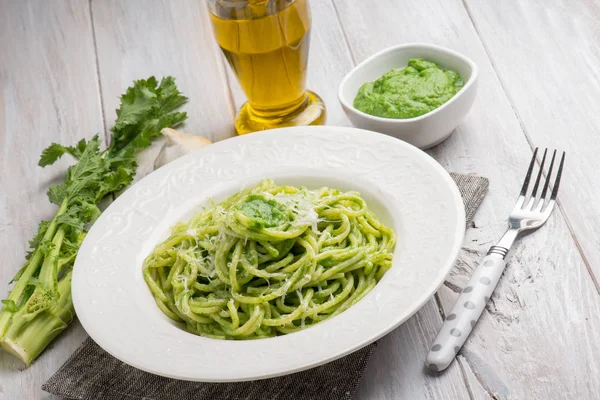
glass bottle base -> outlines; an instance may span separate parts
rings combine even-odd
[[[302,105],[290,113],[279,115],[275,113],[268,116],[263,115],[253,110],[248,102],[243,105],[239,111],[235,122],[237,134],[240,135],[258,131],[291,126],[324,125],[326,118],[326,110],[325,103],[315,92],[307,91],[307,99]]]

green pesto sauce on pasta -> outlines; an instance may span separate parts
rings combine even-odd
[[[266,199],[264,195],[252,194],[246,197],[239,205],[237,209],[247,217],[248,217],[253,228],[272,228],[290,221],[291,210],[287,207],[273,199]]]
[[[392,265],[392,253],[395,243],[395,233],[380,222],[357,192],[343,192],[325,187],[317,190],[276,185],[270,180],[264,180],[256,186],[242,191],[192,218],[187,224],[181,223],[175,226],[170,237],[156,247],[144,262],[144,277],[161,311],[173,320],[184,323],[187,330],[198,335],[221,339],[251,339],[271,337],[298,331],[339,314],[355,304],[371,290]]]

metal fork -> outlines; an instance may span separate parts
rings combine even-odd
[[[509,228],[500,240],[497,245],[491,247],[486,256],[478,266],[445,320],[430,350],[426,360],[426,366],[433,371],[441,371],[447,368],[465,342],[482,313],[503,273],[506,263],[505,259],[514,242],[521,233],[539,228],[547,221],[554,207],[562,173],[565,157],[563,151],[549,199],[548,194],[557,151],[554,150],[543,188],[538,195],[543,175],[544,166],[549,149],[545,149],[539,171],[530,195],[527,195],[538,151],[537,147],[534,152],[521,190],[515,206],[509,216],[508,220]]]

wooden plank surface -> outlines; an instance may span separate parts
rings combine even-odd
[[[489,2],[466,0],[380,0],[374,3],[357,0],[312,1],[313,26],[308,85],[326,100],[329,125],[350,125],[337,102],[337,85],[354,64],[385,47],[404,42],[428,42],[450,47],[471,57],[480,67],[480,90],[472,113],[449,140],[428,152],[450,171],[486,175],[491,181],[489,193],[475,219],[475,228],[469,229],[458,262],[439,297],[443,309],[448,309],[480,259],[501,233],[531,153],[531,143],[565,148],[569,154],[560,200],[564,215],[557,211],[544,229],[520,241],[490,305],[457,360],[447,372],[433,377],[422,369],[426,351],[441,324],[441,315],[433,299],[408,322],[382,339],[359,388],[357,399],[480,399],[595,398],[600,388],[598,332],[600,328],[600,301],[593,276],[600,264],[600,211],[592,201],[600,189],[594,186],[595,154],[600,150],[598,106],[600,102],[600,83],[596,70],[600,60],[600,6],[593,1],[571,3],[565,0]],[[0,48],[11,57],[0,56],[0,194],[0,218],[0,248],[7,254],[0,272],[0,298],[6,294],[6,284],[23,261],[25,246],[40,219],[52,217],[54,209],[43,195],[49,182],[61,177],[67,161],[45,170],[35,166],[40,152],[50,141],[69,143],[112,126],[119,96],[133,79],[174,74],[181,89],[190,97],[186,130],[217,140],[233,136],[233,114],[245,99],[214,43],[202,0],[108,1],[42,1],[0,2],[0,15],[9,15],[0,27]],[[60,366],[86,336],[78,323],[73,324],[29,370],[7,354],[0,352],[0,400],[52,398],[40,390],[41,383]],[[144,154],[139,176],[150,171],[158,145]],[[31,205],[25,213],[22,204]]]
[[[598,72],[600,65],[600,1],[582,1],[572,2],[563,0],[522,2],[510,0],[502,2],[465,1],[476,26],[530,144],[534,146],[546,146],[567,151],[568,158],[559,201],[598,285],[600,274],[600,208],[595,200],[600,198],[600,188],[596,171],[599,165],[598,156],[600,152],[600,76]]]
[[[98,84],[88,2],[74,0],[61,2],[17,1],[0,1],[1,22],[0,27],[0,177],[0,247],[2,255],[0,270],[0,298],[6,298],[9,282],[23,263],[28,240],[35,234],[39,220],[53,218],[57,207],[50,204],[45,194],[49,184],[63,179],[65,169],[71,162],[68,157],[45,169],[36,166],[41,152],[52,141],[69,144],[103,130],[98,89]],[[41,384],[55,372],[87,336],[76,320],[31,367],[27,368],[13,356],[0,351],[0,400],[42,399]]]
[[[505,398],[594,398],[600,387],[600,381],[589,378],[596,369],[600,350],[593,336],[600,326],[597,315],[600,305],[598,294],[561,213],[556,211],[548,224],[538,232],[523,239],[517,247],[489,308],[462,352],[461,365],[472,393],[478,392]],[[403,2],[384,0],[373,3],[346,0],[334,1],[355,59],[359,62],[382,48],[404,42],[429,42],[452,48],[472,58],[480,68],[480,87],[478,97],[470,115],[450,139],[429,152],[450,171],[477,173],[490,178],[490,191],[475,219],[476,229],[469,229],[459,263],[454,269],[447,285],[440,293],[444,308],[449,310],[456,295],[452,289],[460,290],[483,255],[504,230],[506,217],[512,206],[531,154],[531,150],[518,120],[463,4],[459,1],[428,0]],[[362,388],[370,394],[366,398],[392,398],[391,388],[375,385],[372,389]],[[385,371],[401,360],[399,355],[370,368]],[[521,35],[517,32],[503,32],[502,38],[513,35],[516,42]],[[532,70],[523,80],[537,80]],[[416,28],[419,21],[427,21],[426,29]],[[424,397],[423,393],[414,393],[415,399]],[[484,9],[488,1],[479,5]]]

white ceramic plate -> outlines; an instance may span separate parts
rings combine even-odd
[[[73,274],[73,298],[78,317],[93,340],[115,357],[135,367],[156,374],[179,379],[216,382],[253,380],[291,373],[326,363],[361,348],[389,332],[418,311],[442,283],[456,258],[464,235],[464,210],[460,194],[452,179],[438,163],[417,148],[385,135],[359,129],[336,127],[298,127],[256,133],[216,143],[166,165],[138,182],[113,202],[92,227],[79,252]],[[264,178],[273,178],[277,184],[303,185],[314,188],[326,185],[344,190],[353,189],[359,190],[374,212],[397,232],[398,239],[392,268],[365,298],[342,314],[303,331],[274,338],[248,341],[227,341],[199,337],[186,332],[172,322],[159,311],[142,277],[142,261],[156,244],[168,236],[169,228],[177,221],[187,220],[211,199],[218,200]]]

